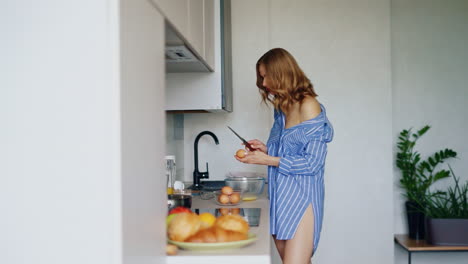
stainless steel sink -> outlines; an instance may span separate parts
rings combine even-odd
[[[202,187],[202,190],[210,191],[214,191],[219,190],[224,186],[226,185],[224,180],[220,181],[203,181],[200,183]],[[188,188],[191,189],[192,189],[193,185]]]

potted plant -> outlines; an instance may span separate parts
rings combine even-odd
[[[436,191],[434,192],[428,191],[424,201],[425,207],[424,212],[426,216],[426,241],[431,244],[448,246],[463,245],[468,245],[468,181],[466,181],[464,185],[460,186],[459,181],[450,167],[451,173],[455,182],[455,187],[448,187],[447,191]]]
[[[424,239],[425,229],[424,205],[426,198],[426,194],[431,184],[439,180],[450,176],[450,171],[444,169],[436,171],[437,166],[446,160],[457,156],[456,152],[450,149],[441,150],[435,153],[424,160],[421,159],[421,155],[414,149],[417,141],[420,138],[430,129],[430,126],[426,125],[415,133],[410,129],[401,131],[398,138],[397,145],[398,150],[396,158],[396,166],[400,169],[401,173],[400,185],[404,190],[404,195],[407,200],[405,203],[408,223],[409,237],[415,239]]]

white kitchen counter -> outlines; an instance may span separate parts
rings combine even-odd
[[[165,259],[167,264],[245,264],[253,263],[258,264],[267,264],[271,263],[270,249],[271,237],[269,234],[269,208],[268,199],[264,195],[255,201],[244,201],[237,207],[242,208],[261,208],[260,215],[260,222],[258,227],[251,227],[249,232],[254,233],[258,239],[254,243],[242,248],[226,250],[198,251],[191,251],[179,249],[177,256],[169,256]],[[192,204],[192,208],[219,208],[223,207],[234,208],[231,206],[223,206],[217,205],[213,199],[209,200],[203,200],[198,196],[193,196]]]

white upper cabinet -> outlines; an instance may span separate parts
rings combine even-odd
[[[203,9],[205,14],[210,14],[210,17],[204,16],[203,24],[212,26],[212,28],[205,26],[205,32],[203,41],[205,50],[205,63],[209,62],[213,67],[212,71],[195,71],[193,67],[197,63],[201,64],[200,61],[192,62],[182,62],[166,63],[166,111],[181,111],[188,112],[192,111],[215,112],[232,112],[232,80],[231,59],[230,4],[230,0],[205,0],[204,3],[213,3],[213,8],[206,4]],[[180,44],[170,31],[166,31],[166,36],[168,45],[175,45]],[[178,53],[186,52],[181,48],[174,56],[176,58]],[[204,23],[205,19],[215,21],[212,23]],[[172,71],[170,67],[176,67]],[[206,43],[213,43],[209,45]]]
[[[204,52],[205,50],[204,57],[206,62],[211,68],[215,69],[215,42],[214,38],[215,34],[215,5],[214,0],[204,0]]]
[[[153,0],[160,9],[166,18],[172,25],[182,36],[188,36],[189,6],[189,0]]]
[[[190,63],[177,68],[175,71],[186,72],[214,71],[215,67],[214,62],[214,8],[215,4],[214,0],[153,0],[165,16],[167,25],[166,28],[170,30],[170,36],[176,35],[181,42],[198,61],[190,66]],[[168,67],[170,73],[173,67]],[[173,45],[173,42],[168,44]]]
[[[204,57],[205,59],[204,44],[204,0],[189,0],[188,11],[189,15],[188,22],[188,40],[191,45],[203,59]]]

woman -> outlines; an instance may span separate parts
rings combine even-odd
[[[324,195],[324,167],[327,150],[327,143],[331,141],[333,136],[333,129],[326,116],[325,109],[316,99],[317,95],[311,83],[300,68],[294,58],[285,49],[275,48],[264,54],[256,63],[257,85],[260,90],[263,102],[270,103],[274,106],[274,123],[266,145],[257,139],[248,141],[255,150],[250,152],[243,158],[235,156],[238,161],[251,164],[268,165],[269,192],[270,202],[270,231],[273,237],[280,256],[285,264],[291,264],[310,263],[312,256],[318,245],[322,223]]]

